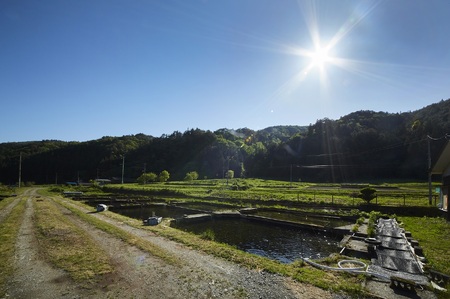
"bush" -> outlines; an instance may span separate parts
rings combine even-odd
[[[370,187],[366,187],[366,188],[361,189],[359,194],[358,197],[364,200],[368,203],[376,197],[376,189]]]
[[[197,172],[196,171],[193,171],[186,173],[186,176],[184,178],[185,181],[190,181],[197,180],[199,176]]]
[[[159,175],[158,178],[159,176],[159,181],[161,182],[165,182],[170,178],[170,174],[167,170],[163,170]]]
[[[375,226],[378,219],[379,218],[382,216],[382,212],[372,211],[370,213],[367,230],[367,233],[369,237],[374,237],[376,232]]]
[[[137,178],[137,182],[140,184],[145,184],[149,182],[154,182],[156,181],[158,177],[155,173],[151,172],[149,173],[144,173],[139,177]]]
[[[213,230],[212,229],[208,229],[206,230],[202,233],[200,237],[205,240],[209,240],[214,241],[215,239],[215,234]]]
[[[241,181],[235,181],[231,187],[231,190],[235,190],[235,191],[239,190],[241,191],[245,191],[251,188],[252,186],[252,185],[243,180]]]

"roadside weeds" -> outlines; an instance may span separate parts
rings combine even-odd
[[[270,273],[282,275],[286,277],[290,277],[299,282],[313,285],[321,288],[325,290],[333,290],[337,292],[343,292],[354,294],[359,294],[364,293],[361,284],[361,278],[351,276],[335,275],[335,273],[326,273],[302,263],[285,264],[241,251],[231,246],[203,239],[201,237],[184,232],[164,225],[152,226],[143,226],[141,221],[123,216],[112,212],[107,211],[102,213],[103,216],[120,221],[129,226],[154,233],[158,235],[183,244],[189,247],[235,263],[250,269],[256,270],[262,272],[266,271]],[[84,220],[89,222],[97,227],[122,239],[130,244],[139,246],[140,242],[147,242],[130,234],[104,222],[83,211],[93,208],[80,202],[64,199],[60,197],[54,197],[55,201],[67,208]],[[154,255],[159,256],[166,260],[166,254],[170,257],[170,253],[158,247],[157,252],[153,251],[155,245],[150,243],[151,247],[149,252]],[[139,247],[144,250],[149,250],[144,247]],[[160,253],[164,253],[162,257]]]
[[[35,208],[35,217],[37,228],[37,238],[40,249],[45,257],[49,259],[51,263],[62,269],[66,270],[75,281],[89,280],[96,277],[96,276],[112,272],[113,268],[105,254],[86,233],[77,227],[66,218],[58,209],[58,208],[47,199],[37,201],[33,201]]]
[[[6,280],[10,277],[14,270],[14,265],[13,265],[15,250],[15,241],[17,237],[20,227],[16,223],[20,223],[23,213],[25,209],[25,205],[26,199],[21,198],[17,205],[13,208],[9,215],[1,222],[0,229],[0,263],[3,267],[0,267],[0,297],[4,297],[6,292],[5,288]]]

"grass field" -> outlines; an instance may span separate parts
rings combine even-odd
[[[144,185],[132,184],[107,185],[104,190],[114,193],[118,192],[128,194],[140,194],[144,196],[171,197],[178,200],[189,199],[196,199],[214,201],[231,201],[245,206],[262,205],[268,201],[272,206],[274,201],[281,203],[292,202],[326,204],[337,204],[349,206],[357,206],[366,202],[357,196],[362,188],[368,186],[376,189],[376,198],[370,203],[393,206],[429,206],[428,182],[416,183],[403,183],[357,184],[334,184],[278,181],[257,179],[234,179],[232,180],[201,180],[188,182],[182,181],[159,183],[152,183]],[[438,194],[433,193],[433,205]],[[438,185],[433,183],[433,192]]]
[[[291,209],[290,203],[297,203],[336,204],[356,208],[365,202],[356,196],[361,188],[368,186],[377,189],[377,198],[372,201],[373,205],[420,207],[429,207],[428,188],[428,182],[383,183],[375,184],[333,184],[298,182],[290,182],[255,179],[234,179],[229,181],[223,180],[201,180],[188,182],[180,181],[161,183],[152,183],[145,185],[132,184],[116,185],[108,185],[104,190],[113,193],[120,193],[120,196],[130,196],[137,195],[169,201],[173,200],[180,201],[200,201],[249,207],[267,206]],[[434,269],[450,275],[450,262],[445,257],[445,250],[450,247],[450,240],[447,242],[450,231],[450,224],[441,218],[423,217],[411,217],[401,216],[400,220],[404,223],[406,230],[410,231],[424,249],[425,254]],[[93,194],[103,194],[95,188],[87,192]],[[433,197],[435,189],[439,184],[434,183],[432,187]]]

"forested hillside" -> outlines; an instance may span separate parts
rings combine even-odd
[[[155,137],[141,134],[118,137],[107,137],[85,142],[66,142],[50,140],[0,144],[0,181],[4,184],[15,184],[19,177],[19,164],[21,159],[22,182],[63,183],[67,181],[87,181],[97,178],[120,178],[122,174],[122,165],[124,161],[124,175],[127,181],[133,181],[144,172],[160,173],[163,169],[169,171],[172,180],[182,180],[188,171],[196,171],[200,178],[222,178],[229,169],[234,171],[235,177],[254,177],[290,180],[340,182],[386,180],[392,179],[423,180],[427,179],[428,156],[427,151],[428,135],[439,139],[450,132],[450,99],[423,108],[417,111],[396,114],[370,111],[358,111],[336,120],[322,119],[308,126],[276,126],[257,131],[246,128],[236,130],[222,129],[213,132],[196,129]],[[447,139],[430,141],[432,161],[435,161]]]

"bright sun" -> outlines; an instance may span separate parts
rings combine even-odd
[[[324,48],[319,48],[315,50],[317,51],[311,53],[311,59],[312,66],[314,66],[322,68],[324,66],[326,62],[330,61],[330,57],[328,53],[328,49]]]

